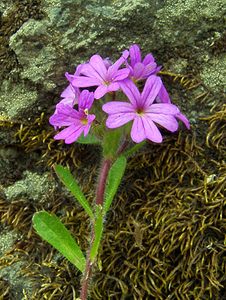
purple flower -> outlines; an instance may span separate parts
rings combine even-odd
[[[61,104],[69,105],[71,107],[78,103],[78,98],[80,93],[79,89],[74,87],[70,84],[69,84],[65,90],[61,93],[61,97],[63,98],[58,104],[58,105]],[[56,107],[57,109],[57,106]]]
[[[58,109],[58,106],[61,104],[68,105],[71,107],[78,103],[78,100],[80,92],[79,88],[73,87],[71,83],[66,87],[66,88],[61,94],[61,98],[64,98],[56,105],[56,109],[54,113],[57,113]],[[74,75],[78,76],[80,73],[83,64],[79,64],[81,65],[78,65],[74,74]],[[73,76],[66,72],[65,75],[68,81],[71,82],[71,78],[71,76]]]
[[[78,110],[73,109],[71,106],[60,103],[57,106],[57,112],[51,116],[49,121],[51,125],[59,128],[66,127],[61,132],[54,136],[54,139],[58,140],[62,139],[65,140],[65,143],[68,144],[72,143],[77,140],[82,133],[86,136],[90,130],[91,124],[95,118],[95,115],[89,115],[88,111],[91,107],[93,103],[94,99],[93,93],[86,90],[83,90],[80,94],[78,100]]]
[[[162,136],[156,125],[156,123],[174,133],[178,128],[178,123],[175,117],[179,112],[179,110],[176,106],[169,103],[153,103],[161,88],[162,84],[161,79],[153,74],[147,79],[142,93],[141,94],[136,86],[132,81],[128,79],[121,83],[121,87],[123,91],[128,98],[130,102],[126,102],[114,101],[104,104],[102,108],[109,115],[106,121],[107,128],[117,128],[131,121],[133,121],[131,132],[131,137],[134,142],[139,143],[146,139],[148,139],[154,142],[158,143],[162,142]]]
[[[149,77],[151,75],[155,74],[159,71],[161,67],[157,67],[157,65],[153,56],[151,53],[147,54],[143,60],[142,62],[142,60],[140,47],[136,44],[130,46],[129,52],[130,54],[130,64],[128,63],[126,64],[127,66],[130,70],[130,76],[132,79],[139,80],[145,79]]]
[[[162,85],[156,99],[157,104],[158,103],[166,103],[171,104],[171,101],[168,93],[162,81]],[[188,130],[189,128],[190,130],[190,125],[189,120],[186,118],[187,117],[180,112],[176,115],[176,118],[183,122]]]
[[[105,95],[106,93],[119,90],[120,88],[119,82],[124,79],[128,77],[130,71],[126,68],[120,69],[119,68],[125,61],[130,53],[126,49],[123,54],[115,63],[111,65],[109,61],[105,60],[99,55],[93,55],[90,59],[89,63],[84,64],[81,70],[81,74],[79,76],[75,75],[75,76],[71,75],[73,79],[71,82],[74,87],[80,87],[82,88],[87,87],[98,86],[94,93],[94,98],[99,99]]]

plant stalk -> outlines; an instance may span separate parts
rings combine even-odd
[[[81,284],[80,300],[87,300],[88,295],[89,281],[91,277],[92,271],[92,263],[90,259],[90,250],[92,247],[93,243],[95,239],[94,226],[95,225],[92,221],[91,228],[91,236],[90,247],[88,251],[87,250],[86,261],[86,265],[85,272],[84,272]],[[100,174],[96,191],[96,195],[95,204],[103,206],[104,199],[104,195],[106,184],[108,174],[112,164],[112,161],[109,159],[105,159],[102,164],[100,172]]]

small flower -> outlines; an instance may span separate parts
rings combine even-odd
[[[79,89],[74,87],[70,84],[69,84],[65,90],[61,93],[61,97],[63,98],[58,104],[58,105],[61,104],[69,105],[71,107],[78,103],[78,98],[80,93]],[[57,109],[57,106],[56,107]]]
[[[147,79],[142,93],[141,94],[136,86],[132,81],[128,79],[121,83],[121,88],[131,103],[126,102],[114,101],[104,104],[102,108],[104,112],[108,113],[109,115],[106,121],[107,128],[117,128],[131,121],[133,121],[131,132],[131,137],[134,142],[139,143],[146,139],[150,140],[157,143],[162,143],[162,136],[155,123],[156,123],[174,133],[178,128],[178,123],[175,117],[179,112],[179,109],[174,105],[166,103],[153,103],[159,92],[162,85],[161,79],[153,74]]]
[[[81,74],[78,76],[71,75],[73,80],[71,82],[74,87],[78,87],[82,88],[87,87],[98,86],[94,93],[95,99],[99,99],[105,95],[106,93],[119,90],[120,88],[119,82],[124,79],[128,77],[130,71],[126,68],[120,69],[119,68],[125,61],[130,53],[126,49],[123,54],[115,63],[111,65],[110,61],[104,59],[99,55],[94,55],[90,58],[89,63],[84,64],[81,70]]]
[[[171,101],[168,93],[162,81],[162,85],[156,99],[157,104],[158,103],[166,103],[171,104]],[[180,112],[176,115],[176,118],[183,122],[188,130],[189,128],[190,130],[190,125],[189,121],[185,115]]]
[[[93,93],[86,90],[83,90],[79,96],[78,101],[78,110],[73,109],[71,106],[60,103],[57,106],[57,112],[51,116],[49,121],[51,125],[60,128],[66,126],[61,132],[53,137],[57,140],[64,139],[66,144],[70,144],[77,140],[82,133],[86,136],[90,129],[92,123],[95,118],[95,115],[89,115],[88,111],[91,107],[93,103],[94,99]]]
[[[78,100],[80,92],[79,88],[73,87],[71,83],[66,87],[66,88],[61,94],[61,98],[64,98],[56,105],[56,109],[54,113],[57,113],[57,111],[59,104],[69,105],[71,107],[78,103]],[[80,73],[83,64],[79,64],[81,65],[78,65],[74,74],[74,75],[78,76]],[[73,75],[71,75],[66,72],[65,75],[68,81],[71,82],[71,76]]]
[[[136,44],[130,46],[129,52],[130,54],[130,65],[127,61],[127,66],[130,70],[130,76],[132,79],[139,80],[145,79],[149,77],[151,75],[155,74],[159,71],[161,67],[158,67],[152,54],[151,53],[147,54],[143,60],[142,62],[142,60],[140,47]]]

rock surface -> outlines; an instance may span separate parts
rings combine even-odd
[[[167,65],[169,59],[186,59],[188,65],[185,71],[206,72],[208,67],[216,69],[221,64],[221,60],[225,60],[224,56],[217,58],[216,67],[212,61],[211,47],[222,35],[225,22],[226,4],[224,0],[211,1],[207,0],[146,1],[142,0],[124,1],[105,1],[43,0],[41,6],[43,17],[39,20],[29,19],[10,37],[9,46],[15,54],[20,66],[19,81],[4,83],[1,92],[0,112],[13,118],[19,116],[25,117],[24,113],[36,104],[46,107],[46,102],[53,103],[53,96],[59,94],[66,82],[64,75],[65,71],[73,72],[75,65],[87,60],[91,55],[97,52],[104,56],[111,56],[115,58],[120,55],[120,52],[134,42],[139,43],[145,52],[153,52],[160,64]],[[214,90],[221,90],[226,83],[222,79],[214,83]],[[8,97],[5,85],[11,90]],[[211,71],[207,81],[211,83]],[[3,101],[6,97],[13,100]],[[11,101],[17,102],[13,106]]]
[[[16,199],[23,198],[29,199],[33,201],[37,201],[42,202],[42,200],[46,198],[46,195],[50,194],[54,189],[56,184],[52,181],[51,181],[48,173],[40,175],[39,174],[28,172],[30,171],[25,171],[24,174],[24,179],[22,179],[18,181],[14,184],[10,186],[9,186],[3,190],[6,196],[9,201],[12,201]]]

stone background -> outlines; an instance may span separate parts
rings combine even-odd
[[[51,0],[33,1],[2,1],[1,8],[3,22],[12,15],[12,19],[6,21],[10,23],[11,32],[7,37],[7,51],[11,51],[11,57],[4,55],[4,47],[1,52],[3,65],[10,65],[14,67],[0,69],[2,81],[0,89],[0,114],[12,118],[27,118],[29,110],[30,117],[36,113],[40,112],[49,107],[53,104],[54,94],[56,98],[66,83],[64,76],[65,71],[73,72],[75,65],[87,60],[93,53],[98,53],[103,56],[117,58],[122,50],[129,47],[133,43],[139,43],[145,53],[152,52],[155,56],[158,62],[171,71],[196,74],[214,92],[225,92],[226,64],[225,53],[213,54],[214,45],[221,40],[225,41],[226,5],[224,0],[191,0],[147,1],[143,0],[105,1]],[[14,59],[14,64],[9,62]],[[2,29],[8,29],[6,25]]]

